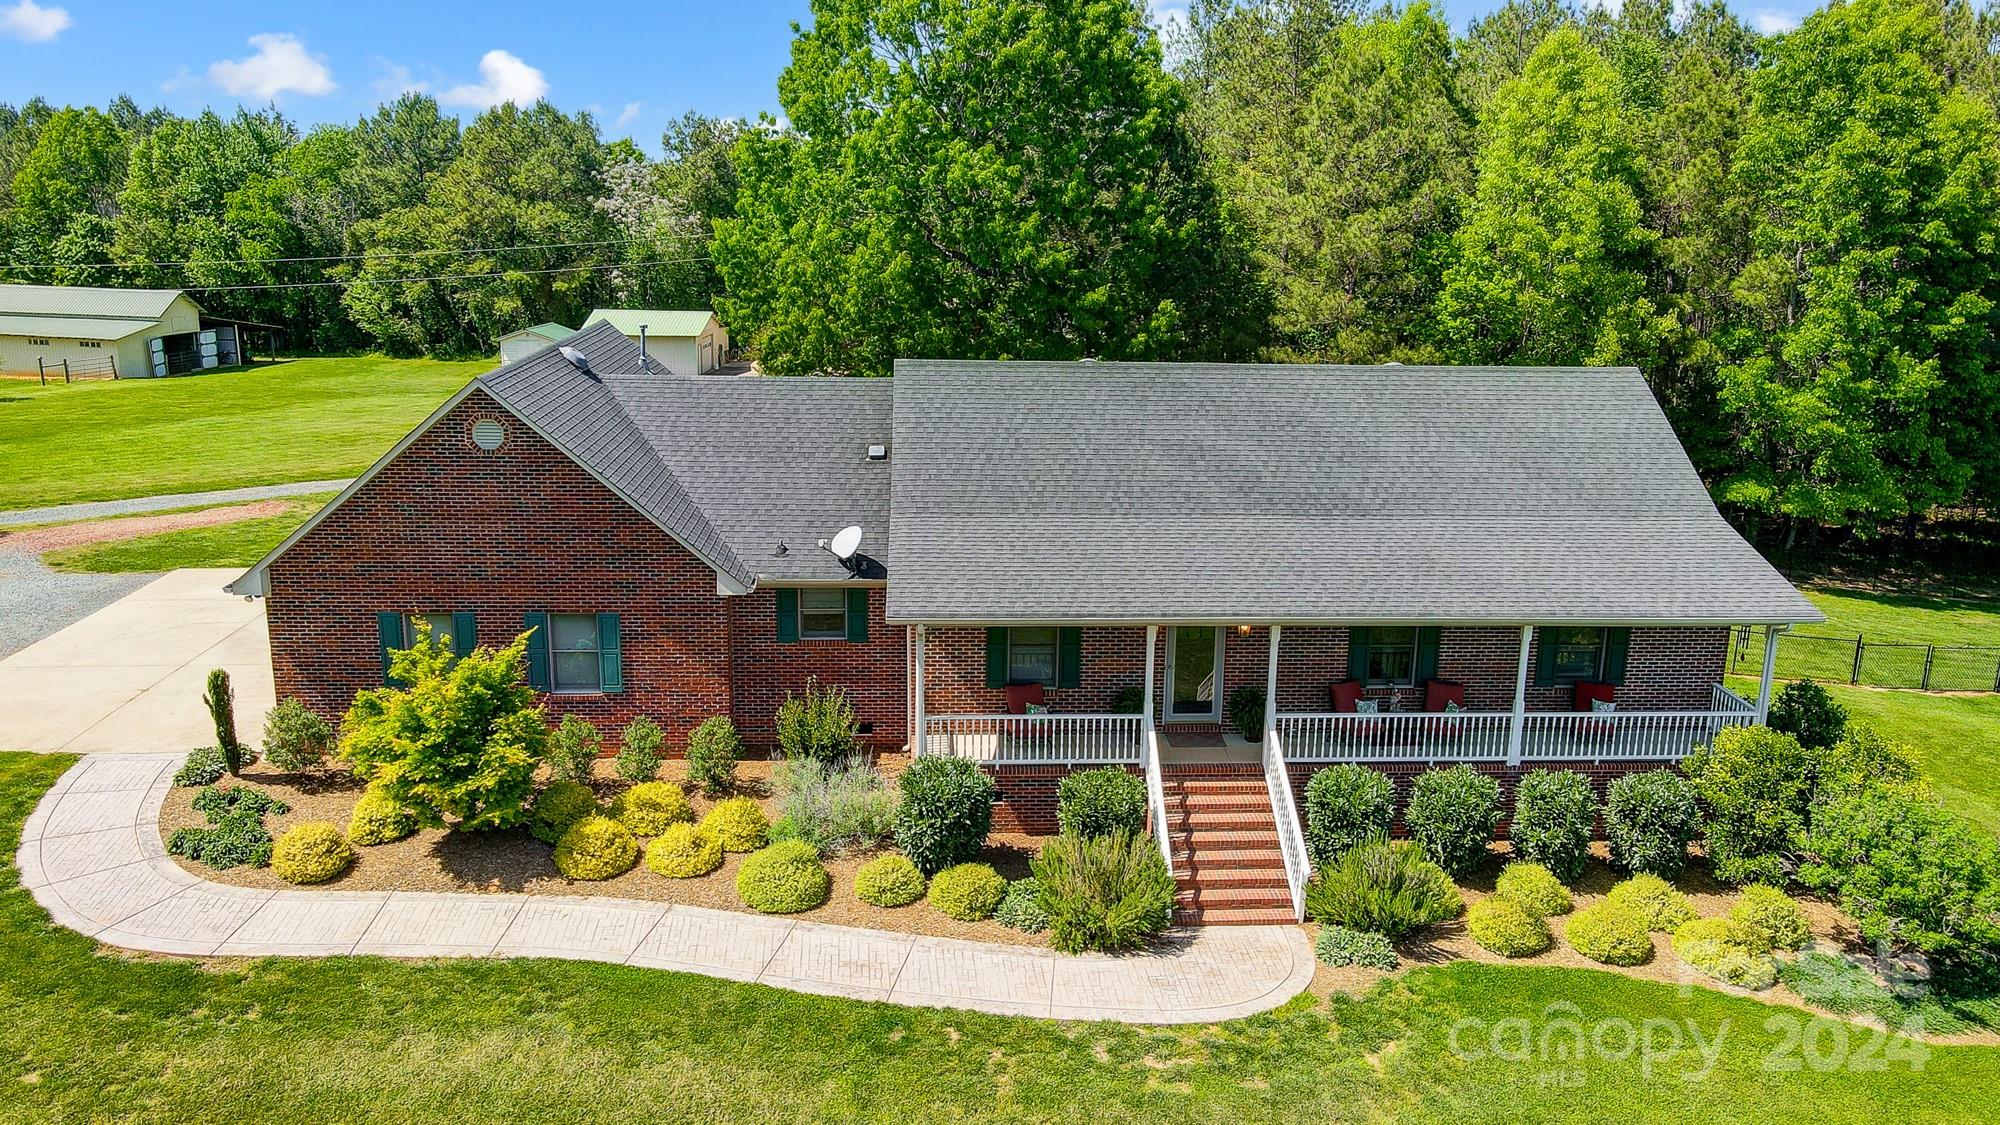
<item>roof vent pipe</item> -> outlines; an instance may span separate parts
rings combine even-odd
[[[641,361],[640,365],[642,373],[649,370],[649,358],[647,354],[647,345],[648,325],[643,323],[639,327],[639,343],[641,354]]]

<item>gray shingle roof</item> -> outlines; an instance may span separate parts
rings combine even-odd
[[[1079,621],[1782,622],[1822,617],[1720,517],[1637,370],[900,361],[895,372],[891,619],[907,621]]]

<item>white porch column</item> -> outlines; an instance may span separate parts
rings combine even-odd
[[[1524,737],[1526,692],[1530,649],[1534,633],[1534,625],[1523,625],[1521,632],[1516,688],[1509,734],[1508,765],[1518,766],[1522,762]]]
[[[1764,628],[1765,638],[1765,650],[1756,709],[1756,723],[1761,726],[1766,724],[1772,691],[1775,659],[1778,634],[1776,626],[1766,624]]]
[[[1269,652],[1266,683],[1266,713],[1264,727],[1267,743],[1275,738],[1279,668],[1279,658],[1282,627],[1274,623],[1269,628]]]
[[[1146,631],[1146,646],[1143,679],[1143,702],[1144,728],[1148,733],[1154,728],[1154,708],[1155,664],[1159,629],[1158,625],[1148,625]]]
[[[916,728],[913,741],[913,758],[920,758],[924,755],[926,738],[925,674],[926,628],[923,624],[916,624],[915,629],[915,673],[914,712]]]

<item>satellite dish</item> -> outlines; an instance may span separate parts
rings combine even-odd
[[[566,345],[559,345],[559,352],[566,360],[581,372],[587,375],[593,374],[589,360],[579,349]]]
[[[850,560],[857,552],[862,541],[863,529],[856,524],[841,529],[830,541],[827,548],[835,557],[843,562]]]

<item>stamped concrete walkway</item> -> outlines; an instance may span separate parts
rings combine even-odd
[[[678,905],[594,897],[259,890],[210,883],[181,869],[163,853],[157,816],[182,755],[91,755],[60,778],[27,821],[17,859],[24,882],[57,922],[112,946],[163,953],[208,956],[375,954],[395,957],[544,956],[670,969],[841,997],[1061,1019],[1107,1019],[1135,1023],[1202,1023],[1246,1016],[1278,1006],[1306,989],[1315,963],[1303,932],[1295,927],[1213,927],[1178,932],[1156,952],[1126,956],[1066,956],[1047,950],[893,933]]]

